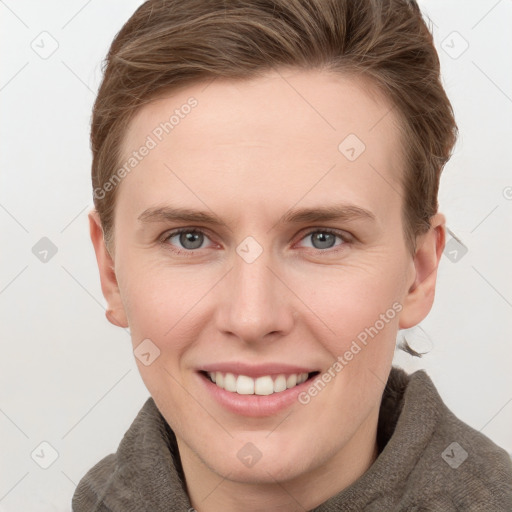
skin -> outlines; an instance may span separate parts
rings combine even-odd
[[[111,323],[130,328],[134,348],[147,337],[159,348],[161,354],[149,367],[137,362],[143,381],[177,438],[191,503],[198,512],[285,510],[310,510],[352,483],[368,469],[377,456],[376,433],[381,396],[391,368],[398,329],[415,326],[429,313],[434,297],[437,269],[445,241],[444,216],[436,214],[427,233],[417,238],[415,253],[407,247],[404,234],[400,174],[403,170],[403,155],[397,121],[386,99],[362,80],[328,72],[287,69],[247,81],[216,80],[208,86],[196,83],[143,107],[130,124],[122,147],[126,156],[139,147],[156,126],[193,96],[199,103],[118,186],[112,256],[106,249],[98,213],[90,212],[90,228]],[[366,327],[372,326],[396,302],[403,308],[306,406],[297,402],[280,413],[265,417],[247,418],[228,411],[205,394],[196,369],[203,364],[222,361],[275,362],[308,366],[325,372]],[[365,209],[374,217],[277,224],[290,209],[312,208],[342,204]],[[222,226],[172,221],[142,222],[137,218],[148,208],[166,205],[212,212],[223,220]],[[180,227],[200,229],[206,235],[198,249],[190,249],[176,236],[160,241],[167,232]],[[352,163],[338,149],[339,143],[352,132],[367,145],[365,151]],[[238,245],[251,235],[264,250],[254,262],[248,263],[235,252]],[[249,441],[263,454],[253,467],[245,467],[236,454]],[[332,245],[319,245],[312,233],[329,228],[339,232]]]

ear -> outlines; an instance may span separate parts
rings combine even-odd
[[[127,328],[128,324],[117,281],[115,271],[114,262],[105,244],[102,225],[97,211],[94,209],[88,214],[91,240],[93,244],[96,256],[100,277],[102,292],[107,302],[106,316],[110,323],[120,327]]]
[[[404,329],[410,328],[420,323],[427,315],[431,309],[434,300],[438,266],[445,246],[446,231],[444,215],[438,213],[432,217],[430,230],[416,239],[417,244],[413,262],[414,272],[413,270],[414,279],[404,300],[402,313],[400,313],[399,328]]]

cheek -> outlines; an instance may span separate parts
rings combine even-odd
[[[166,411],[185,410],[189,405],[190,396],[183,391],[188,385],[186,370],[183,366],[184,356],[200,337],[200,333],[204,326],[204,318],[197,317],[201,312],[201,299],[209,287],[200,287],[193,280],[187,278],[187,272],[147,266],[135,273],[126,274],[121,286],[130,327],[133,349],[140,375],[145,385],[159,407]],[[157,355],[153,362],[147,365],[137,357],[139,343],[150,341],[152,349]],[[171,426],[180,431],[181,419],[173,416]]]
[[[120,287],[130,328],[133,348],[136,354],[138,345],[144,340],[149,339],[157,347],[158,357],[150,366],[142,365],[137,361],[142,378],[151,393],[158,393],[159,384],[163,384],[165,389],[174,389],[177,382],[184,384],[186,379],[187,357],[197,343],[208,336],[208,330],[214,327],[210,321],[214,306],[211,292],[219,277],[212,272],[199,272],[193,268],[171,268],[155,263],[137,267],[138,272],[125,272]]]
[[[152,335],[159,339],[165,338],[171,331],[176,329],[180,322],[199,301],[204,293],[204,287],[200,283],[199,276],[189,269],[171,269],[161,263],[156,263],[141,255],[135,254],[119,263],[119,286],[131,330],[146,336]]]
[[[349,269],[338,274],[336,280],[331,268],[329,278],[319,276],[311,282],[315,282],[315,292],[307,294],[309,308],[316,313],[322,322],[314,315],[309,314],[309,328],[315,338],[329,354],[331,363],[323,373],[328,391],[324,396],[330,395],[331,403],[344,403],[347,409],[330,412],[336,416],[343,415],[348,409],[361,420],[379,401],[394,356],[399,317],[402,307],[405,277],[400,261],[380,259],[380,265],[370,265],[363,267]],[[302,284],[303,288],[298,293],[306,293],[306,284]],[[311,389],[313,396],[318,392]]]
[[[307,297],[307,306],[310,312],[308,315],[312,321],[321,321],[327,338],[336,340],[334,345],[340,349],[344,349],[344,344],[355,338],[366,329],[377,324],[378,330],[387,332],[397,329],[399,313],[404,296],[405,275],[400,265],[386,265],[382,263],[379,265],[339,270],[327,269],[305,280],[304,276],[295,279],[294,288],[298,296]]]
[[[364,416],[365,412],[378,403],[394,356],[399,317],[403,306],[405,279],[403,269],[398,262],[390,263],[374,273],[349,274],[321,298],[316,294],[316,304],[311,307],[322,312],[325,323],[329,325],[335,333],[325,337],[323,342],[334,359],[329,371],[334,377],[330,388],[334,394],[333,401],[337,403],[345,403],[355,415],[360,414]]]

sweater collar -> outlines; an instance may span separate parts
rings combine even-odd
[[[380,495],[384,494],[406,480],[433,433],[443,404],[431,380],[423,369],[409,375],[400,368],[392,367],[383,395],[379,417],[377,438],[379,449],[379,455],[370,468],[351,485],[316,508],[313,512],[328,512],[339,510],[341,505],[346,512],[359,510]],[[188,510],[191,506],[187,493],[175,435],[159,411],[153,399],[148,398],[119,445],[116,457],[115,470],[106,486],[103,501],[109,510],[137,511],[144,510],[148,503],[152,504],[152,512],[168,511],[171,502],[175,510]],[[404,449],[404,440],[407,440],[407,449]]]
[[[383,395],[378,424],[378,432],[379,456],[365,473],[351,485],[317,507],[312,512],[330,512],[339,511],[341,505],[346,512],[358,512],[380,496],[393,493],[395,489],[407,481],[409,474],[414,468],[433,435],[441,414],[445,406],[432,381],[424,370],[419,370],[410,375],[400,368],[392,367]]]

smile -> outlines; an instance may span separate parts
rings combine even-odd
[[[216,371],[218,372],[204,372],[212,383],[218,387],[232,393],[236,393],[240,395],[270,395],[275,393],[279,393],[299,385],[318,373],[319,372],[305,373],[294,373],[286,375],[282,374],[274,376],[269,375],[265,375],[255,378],[250,377],[246,375],[236,375],[232,373]]]

